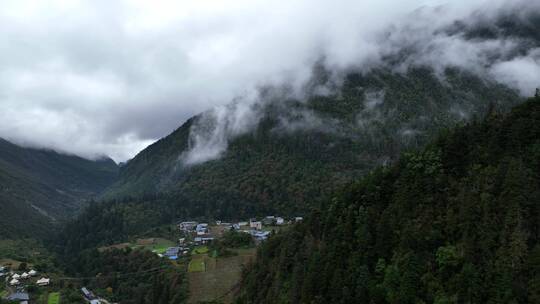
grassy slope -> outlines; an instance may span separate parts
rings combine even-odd
[[[60,302],[60,293],[58,292],[53,292],[48,294],[47,304],[59,304]]]

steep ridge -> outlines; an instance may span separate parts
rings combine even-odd
[[[487,112],[490,107],[508,108],[520,101],[516,93],[506,87],[457,69],[447,69],[442,77],[427,67],[420,67],[402,73],[386,70],[377,70],[365,75],[353,73],[346,77],[344,84],[331,94],[322,95],[312,94],[305,101],[288,99],[263,103],[258,110],[262,118],[253,130],[229,139],[228,148],[219,158],[195,165],[183,165],[182,156],[190,147],[192,126],[199,124],[202,116],[192,118],[170,135],[150,146],[121,168],[119,180],[107,192],[106,198],[135,197],[146,194],[167,193],[174,196],[194,213],[228,217],[267,212],[300,213],[317,204],[334,191],[378,165],[394,160],[401,151],[421,146],[441,129]]]
[[[70,155],[65,155],[49,150],[20,147],[0,138],[0,238],[15,238],[23,236],[42,236],[50,229],[52,223],[63,220],[73,215],[81,208],[83,201],[98,194],[115,180],[117,176],[117,166],[111,159],[105,158],[93,161]]]
[[[493,112],[484,120],[445,132],[422,151],[405,154],[395,166],[379,168],[341,193],[290,231],[276,235],[259,249],[257,261],[244,275],[240,303],[538,303],[540,299],[540,96],[514,108],[508,116]]]
[[[383,59],[370,68],[351,68],[338,75],[325,67],[324,59],[314,69],[311,81],[304,86],[302,94],[285,94],[291,88],[263,88],[258,101],[249,108],[253,115],[240,116],[234,110],[222,117],[211,111],[193,117],[171,134],[144,150],[121,169],[119,180],[106,192],[105,198],[114,199],[166,196],[172,206],[186,209],[183,214],[213,216],[227,218],[266,213],[300,214],[324,201],[332,192],[377,166],[394,161],[402,151],[422,147],[441,130],[483,115],[495,108],[505,111],[522,101],[516,90],[523,94],[532,94],[529,82],[526,87],[518,83],[514,69],[498,63],[538,59],[540,40],[537,29],[540,21],[540,14],[534,10],[512,8],[493,15],[478,12],[464,22],[459,20],[426,36],[423,31],[405,32],[407,39],[401,39],[406,29],[391,28],[383,35],[389,41],[388,52],[381,55]],[[430,48],[444,53],[445,43],[456,40],[479,48],[475,51],[442,63],[438,62],[437,54],[428,53]],[[201,157],[217,143],[222,145],[214,157],[198,163],[185,163],[186,154]],[[225,128],[234,129],[237,123],[251,126],[240,132],[222,132]],[[197,140],[206,139],[203,152],[197,150]],[[500,84],[501,80],[513,85],[514,90]],[[483,46],[500,46],[492,49]]]

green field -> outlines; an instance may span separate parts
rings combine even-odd
[[[50,304],[59,304],[60,302],[60,293],[58,292],[53,292],[48,294],[48,299],[47,303]]]
[[[203,254],[208,253],[208,247],[206,246],[198,246],[193,249],[192,254]]]
[[[206,266],[204,258],[202,259],[195,259],[190,262],[188,266],[188,272],[203,272],[206,270]]]
[[[135,244],[131,247],[134,248],[142,248],[159,254],[163,254],[169,247],[173,247],[177,245],[173,242],[169,240],[161,238],[157,238],[154,240],[156,240],[154,244],[148,245],[139,245]]]

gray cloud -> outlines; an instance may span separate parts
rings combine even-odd
[[[203,116],[214,127],[208,136],[192,129],[192,153],[183,155],[189,164],[219,156],[226,147],[228,138],[246,131],[257,120],[248,109],[258,100],[258,88],[263,85],[280,86],[285,83],[298,95],[311,76],[311,69],[321,58],[325,58],[325,65],[339,75],[350,69],[366,69],[381,64],[384,58],[407,46],[417,49],[418,56],[409,58],[405,64],[457,65],[472,68],[513,86],[527,95],[538,79],[539,62],[537,49],[518,56],[509,56],[522,42],[510,39],[472,40],[460,35],[450,35],[438,30],[468,16],[480,8],[486,21],[506,6],[532,6],[525,1],[489,1],[481,0],[453,1],[448,5],[436,0],[322,1],[307,0],[293,1],[246,0],[224,1],[211,0],[191,1],[25,1],[3,1],[0,15],[0,136],[28,145],[48,147],[89,157],[107,153],[117,160],[125,160],[150,143],[171,131],[192,115],[217,107]],[[232,108],[223,106],[239,96],[243,99]],[[487,65],[495,53],[501,59]],[[524,72],[532,76],[522,82]]]

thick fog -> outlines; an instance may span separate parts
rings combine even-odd
[[[185,163],[191,164],[217,157],[226,149],[228,138],[250,129],[258,119],[249,106],[257,100],[259,87],[288,85],[292,94],[302,94],[300,89],[309,80],[313,66],[324,58],[324,65],[338,75],[351,69],[367,71],[384,63],[383,58],[405,48],[414,49],[415,56],[410,56],[396,70],[405,69],[412,64],[428,64],[440,70],[449,65],[463,67],[510,85],[524,95],[530,95],[540,82],[540,48],[530,44],[522,51],[524,43],[519,37],[502,36],[489,39],[469,39],[458,31],[445,31],[458,19],[466,25],[480,22],[489,23],[502,12],[517,10],[516,17],[540,8],[531,1],[427,1],[412,0],[324,1],[315,0],[281,1],[231,0],[163,1],[2,1],[0,19],[0,136],[23,145],[51,148],[88,157],[109,155],[119,162],[130,158],[147,145],[172,131],[193,115],[212,109],[202,116],[210,117],[212,132],[198,132],[205,124],[195,125],[191,141],[191,152],[180,155]]]

